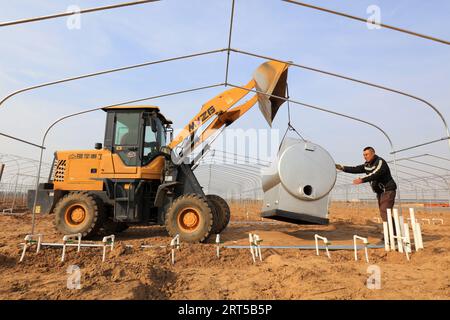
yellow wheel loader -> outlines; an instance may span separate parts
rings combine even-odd
[[[258,102],[263,115],[270,124],[284,100],[269,95],[285,97],[288,65],[270,60],[257,68],[251,81],[241,88],[235,88],[224,91],[203,105],[200,111],[174,139],[172,122],[164,117],[157,106],[118,106],[105,108],[106,120],[104,144],[97,143],[94,150],[55,151],[53,168],[48,183],[39,184],[35,213],[54,213],[55,229],[64,234],[80,233],[87,238],[104,233],[119,233],[132,224],[163,225],[171,236],[179,235],[183,242],[203,242],[212,234],[220,233],[230,221],[230,209],[225,200],[216,195],[205,195],[193,172],[199,160],[222,130],[238,119]],[[235,105],[249,93],[254,95],[241,105]],[[34,190],[29,191],[29,205],[33,208]],[[198,155],[193,157],[194,151],[199,149]]]

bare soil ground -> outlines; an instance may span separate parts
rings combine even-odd
[[[161,226],[133,227],[118,235],[116,248],[108,254],[106,261],[101,263],[101,248],[83,248],[78,255],[75,248],[69,248],[64,263],[60,262],[61,249],[45,248],[36,254],[33,247],[27,254],[23,263],[19,263],[21,243],[31,227],[31,216],[27,214],[20,216],[0,215],[0,299],[449,299],[450,295],[450,212],[436,208],[432,211],[418,210],[418,218],[444,218],[444,225],[433,225],[423,221],[422,226],[425,250],[412,254],[411,261],[407,261],[405,255],[398,252],[386,252],[382,249],[369,249],[370,264],[366,263],[360,251],[358,261],[354,261],[353,251],[331,251],[331,261],[322,253],[317,257],[314,250],[279,249],[262,249],[263,261],[254,264],[248,249],[222,249],[220,258],[216,257],[213,236],[207,244],[182,244],[181,249],[176,252],[176,263],[172,266],[168,248],[138,249],[139,244],[157,244],[166,245],[171,241]],[[334,244],[352,244],[352,236],[356,234],[367,237],[371,243],[380,242],[383,228],[372,218],[378,215],[377,210],[353,204],[337,203],[330,208],[330,224],[326,226],[301,226],[264,220],[258,217],[259,208],[258,204],[232,204],[232,222],[221,236],[225,244],[248,244],[248,232],[255,232],[261,236],[264,245],[287,245],[314,244],[314,233],[325,236]],[[60,242],[62,237],[54,231],[51,216],[38,216],[37,232],[45,235],[45,241]],[[379,265],[381,272],[381,289],[367,289],[366,282],[368,277],[367,268],[371,264]],[[77,265],[81,272],[81,289],[67,289],[67,282],[70,275],[66,272],[70,265]],[[125,244],[135,246],[128,249]]]

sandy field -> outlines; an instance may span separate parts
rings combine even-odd
[[[172,266],[169,248],[138,249],[141,244],[168,245],[170,240],[162,226],[133,227],[118,235],[115,249],[107,254],[106,261],[102,263],[102,248],[83,248],[78,255],[75,248],[68,248],[65,262],[60,262],[61,249],[44,248],[36,255],[34,247],[28,252],[23,263],[19,261],[24,236],[31,231],[31,215],[15,216],[0,214],[0,299],[450,299],[450,239],[449,210],[437,207],[432,210],[418,209],[417,218],[440,218],[444,220],[444,225],[421,223],[425,250],[413,253],[409,262],[403,253],[396,252],[386,252],[382,249],[369,249],[370,264],[363,261],[363,252],[359,253],[359,260],[355,262],[353,250],[331,251],[331,261],[322,252],[317,257],[314,250],[282,249],[262,249],[263,262],[253,263],[249,249],[222,249],[220,258],[216,258],[216,248],[212,236],[208,244],[181,244],[181,249],[176,252],[176,263]],[[225,245],[248,244],[248,232],[260,234],[264,245],[313,245],[315,233],[325,236],[334,244],[351,244],[354,233],[366,237],[374,244],[380,241],[383,227],[372,218],[378,215],[376,209],[353,203],[333,203],[330,209],[330,224],[326,226],[302,226],[276,222],[258,217],[259,204],[232,204],[232,221],[221,237]],[[38,216],[36,232],[44,234],[44,240],[50,242],[61,241],[62,236],[54,231],[51,216]],[[379,266],[381,273],[380,289],[369,289],[366,284],[369,275],[368,267],[372,265]],[[79,266],[81,289],[68,289],[67,284],[73,275],[67,273],[71,265]]]

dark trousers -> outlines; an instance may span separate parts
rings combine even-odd
[[[392,209],[394,205],[395,202],[396,192],[395,190],[391,191],[386,191],[377,195],[377,197],[379,208],[380,214],[383,221],[387,222],[387,209]]]

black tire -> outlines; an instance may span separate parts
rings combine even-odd
[[[170,236],[174,237],[175,235],[179,234],[181,241],[192,243],[204,242],[210,235],[213,223],[213,211],[207,199],[197,194],[186,194],[175,199],[167,211],[165,217],[165,226]]]
[[[212,233],[218,234],[224,230],[227,226],[230,220],[231,215],[230,210],[230,209],[227,203],[224,199],[217,195],[208,195],[206,196],[209,202],[213,205],[217,215],[217,219],[218,220],[213,223],[213,228]]]
[[[220,227],[222,219],[221,214],[221,210],[218,205],[218,203],[214,200],[216,199],[211,199],[210,195],[206,195],[206,198],[212,211],[213,215],[213,222],[211,230],[211,234],[217,234],[220,229]]]
[[[99,198],[91,194],[84,192],[70,192],[58,201],[54,209],[55,217],[54,223],[57,230],[63,234],[72,234],[81,233],[83,238],[88,238],[96,235],[103,223],[104,208],[103,203]],[[76,213],[75,210],[79,210]]]

